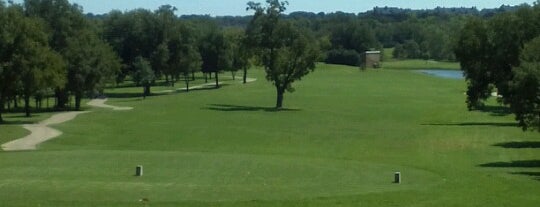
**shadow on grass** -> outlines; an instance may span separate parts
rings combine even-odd
[[[290,111],[300,111],[300,109],[277,109],[274,107],[267,107],[247,106],[232,105],[222,104],[210,104],[209,107],[202,108],[205,109],[216,111],[235,112],[243,111],[251,112],[260,111],[269,112]]]
[[[540,148],[540,142],[528,141],[530,142],[510,142],[494,144],[493,146],[501,147],[506,148],[524,149],[525,148]]]
[[[535,180],[540,181],[540,172],[514,172],[510,174],[519,175],[524,175],[533,177]]]
[[[479,165],[480,167],[484,167],[503,168],[540,168],[540,160],[523,160],[521,161],[501,162],[488,163]]]
[[[511,110],[507,107],[503,106],[483,106],[480,110],[480,111],[488,113],[490,113],[491,116],[506,116],[512,114]]]
[[[142,93],[105,93],[105,96],[109,98],[136,98],[143,97]]]
[[[5,120],[2,122],[0,122],[0,125],[20,125],[31,124],[35,124],[35,122],[27,121],[20,121],[22,120],[16,121],[5,121]]]
[[[430,126],[462,126],[466,127],[473,126],[485,126],[504,127],[518,127],[518,125],[517,123],[509,122],[499,123],[501,122],[465,122],[463,123],[445,123],[427,124],[423,124],[421,125]]]

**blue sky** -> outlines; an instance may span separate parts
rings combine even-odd
[[[517,5],[523,3],[532,4],[536,0],[325,0],[321,1],[309,0],[289,0],[290,5],[287,12],[297,11],[324,12],[330,12],[339,11],[357,13],[369,10],[376,6],[383,7],[385,6],[418,9],[425,9],[434,8],[438,6],[445,7],[476,7],[480,9],[485,8],[496,8],[502,5]],[[113,9],[117,9],[123,11],[138,8],[144,8],[154,10],[161,5],[168,4],[172,5],[178,8],[178,15],[189,14],[208,14],[213,16],[234,15],[246,15],[252,13],[245,10],[247,0],[70,0],[70,2],[83,6],[85,12],[91,12],[97,14],[106,13]],[[15,0],[15,2],[21,2],[24,0]],[[264,2],[264,0],[258,0],[258,2]]]

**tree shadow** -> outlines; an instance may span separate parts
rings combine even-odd
[[[495,146],[505,148],[513,148],[517,149],[532,148],[540,148],[540,142],[528,141],[524,142],[508,142],[495,144],[492,146]]]
[[[143,98],[143,94],[138,92],[128,92],[124,93],[105,93],[105,97],[108,98],[117,98],[121,99],[128,98]],[[161,96],[166,94],[155,93],[153,93],[149,95],[146,97]]]
[[[520,161],[502,162],[500,162],[489,163],[478,165],[481,167],[503,168],[540,168],[540,160],[524,160]]]
[[[143,96],[142,93],[105,93],[105,97],[110,98],[138,98]]]
[[[31,124],[35,124],[35,122],[27,121],[17,120],[19,121],[7,121],[3,120],[5,121],[1,122],[0,121],[0,125],[6,125],[4,126],[13,125],[22,125]]]
[[[202,108],[205,109],[216,111],[235,112],[243,111],[246,112],[251,112],[260,111],[269,112],[290,111],[300,111],[300,109],[288,109],[284,108],[280,109],[276,109],[275,107],[267,107],[247,106],[232,105],[222,104],[210,104],[209,107]]]
[[[517,123],[509,122],[464,122],[462,123],[443,123],[427,124],[423,124],[421,125],[428,126],[461,126],[465,127],[476,126],[485,126],[504,127],[518,127],[518,125]]]
[[[488,113],[490,113],[491,116],[506,116],[512,114],[510,108],[503,106],[484,106],[480,108],[480,111]]]
[[[540,172],[514,172],[510,174],[519,175],[524,175],[533,177],[535,180],[540,181]]]

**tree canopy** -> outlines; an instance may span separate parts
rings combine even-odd
[[[290,23],[281,20],[281,15],[286,9],[287,2],[282,2],[278,0],[267,0],[267,5],[264,7],[257,3],[252,2],[248,3],[250,9],[254,10],[255,14],[251,22],[246,31],[247,37],[257,54],[260,58],[266,72],[266,78],[274,84],[277,94],[276,108],[279,109],[283,107],[283,96],[285,91],[294,92],[293,83],[311,72],[315,69],[315,62],[318,58],[319,54],[319,50],[305,33],[300,31]]]

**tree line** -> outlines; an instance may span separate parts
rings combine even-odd
[[[123,12],[114,10],[101,18],[89,18],[78,4],[71,4],[66,0],[25,0],[23,4],[6,3],[0,0],[0,25],[2,25],[0,40],[0,123],[4,110],[18,109],[22,98],[26,117],[31,115],[31,100],[35,100],[35,107],[39,109],[43,100],[53,96],[55,110],[66,110],[72,108],[80,110],[82,97],[94,97],[102,93],[107,84],[122,83],[127,78],[143,88],[143,97],[150,95],[152,86],[161,79],[172,86],[179,81],[184,82],[189,92],[190,82],[196,79],[195,74],[201,72],[207,82],[209,77],[215,79],[216,88],[220,87],[219,74],[223,71],[230,71],[234,79],[238,70],[243,70],[243,80],[246,84],[248,68],[255,62],[263,65],[267,73],[267,79],[276,86],[277,96],[276,108],[281,108],[285,91],[293,91],[292,83],[312,71],[319,56],[318,44],[311,44],[314,40],[309,34],[297,28],[290,22],[282,20],[282,14],[288,3],[275,0],[268,0],[265,5],[249,2],[250,8],[254,13],[247,28],[229,27],[220,27],[214,20],[202,19],[187,20],[179,18],[175,15],[176,8],[169,5],[162,6],[154,11],[139,9]],[[70,106],[73,98],[75,105]]]
[[[522,7],[515,11],[498,14],[487,18],[469,18],[460,32],[455,49],[456,56],[460,62],[468,83],[467,98],[467,105],[470,110],[483,109],[485,100],[492,96],[493,91],[498,94],[500,103],[509,106],[510,111],[515,114],[520,126],[525,130],[529,129],[540,131],[540,0],[533,6]]]
[[[71,95],[75,98],[75,108],[79,110],[82,97],[99,89],[120,69],[120,64],[116,54],[108,44],[97,35],[99,29],[89,22],[82,13],[82,8],[67,1],[54,1],[26,0],[22,5],[10,3],[7,5],[0,0],[0,25],[2,25],[0,40],[0,122],[3,110],[18,107],[19,99],[23,99],[26,116],[30,116],[30,100],[35,99],[36,107],[42,107],[42,99],[54,93],[57,108],[65,108]]]

